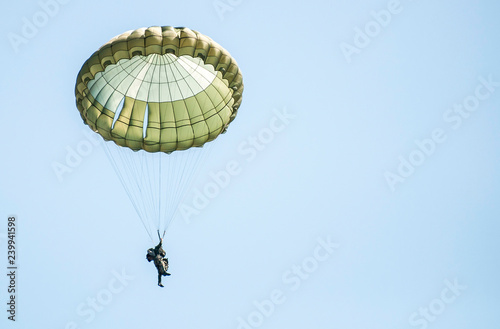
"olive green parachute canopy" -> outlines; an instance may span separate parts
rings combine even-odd
[[[126,32],[112,39],[92,55],[83,65],[78,75],[75,88],[76,103],[84,122],[105,139],[136,151],[142,149],[149,152],[170,152],[201,146],[213,140],[227,129],[228,125],[235,117],[242,100],[243,84],[241,73],[236,62],[227,51],[211,39],[198,32],[187,28],[161,27],[156,26]]]
[[[106,140],[103,148],[151,240],[157,231],[166,231],[178,212],[189,221],[189,207],[178,206],[187,192],[197,171],[207,158],[213,143],[208,143],[224,132],[235,117],[242,100],[243,85],[241,73],[236,62],[226,50],[208,37],[187,28],[165,27],[143,28],[123,33],[106,43],[85,62],[78,74],[75,88],[76,104],[84,123]],[[110,207],[123,207],[120,198],[116,205],[110,201]],[[207,143],[207,147],[199,148]]]

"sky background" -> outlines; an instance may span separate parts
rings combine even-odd
[[[49,329],[102,328],[315,328],[319,329],[496,328],[500,303],[499,269],[500,159],[500,73],[499,20],[500,4],[496,1],[307,1],[295,2],[254,0],[132,1],[5,1],[1,15],[1,80],[0,241],[3,269],[7,273],[7,217],[17,216],[17,323],[7,320],[7,276],[0,276],[0,327]],[[220,137],[182,204],[191,206],[194,194],[211,183],[210,173],[222,170],[232,161],[242,169],[196,216],[174,219],[165,238],[172,276],[164,279],[165,289],[156,286],[156,269],[143,258],[151,243],[101,145],[92,144],[91,150],[59,180],[53,165],[66,165],[67,154],[89,139],[75,104],[74,84],[82,63],[100,46],[124,31],[156,25],[186,26],[211,37],[229,51],[242,69],[245,87],[242,106],[227,133]],[[251,160],[237,148],[270,127],[270,121],[285,110],[290,121]],[[465,103],[469,107],[459,124],[452,109]],[[429,145],[425,156],[415,141]],[[358,45],[357,51],[347,56],[343,50]],[[336,248],[322,246],[329,241],[336,242]],[[400,178],[389,185],[387,175]],[[418,165],[408,168],[411,155]],[[25,26],[38,22],[36,31]],[[367,28],[370,36],[359,36]]]

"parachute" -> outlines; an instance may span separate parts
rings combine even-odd
[[[242,74],[236,62],[226,50],[207,36],[184,27],[155,26],[126,32],[112,39],[88,58],[78,74],[75,89],[76,105],[85,124],[107,141],[105,150],[145,228],[151,238],[153,230],[165,231],[176,214],[178,205],[190,184],[194,174],[206,158],[208,147],[201,148],[224,132],[235,117],[242,100],[243,85]]]

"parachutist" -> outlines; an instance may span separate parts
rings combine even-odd
[[[146,258],[149,262],[154,261],[154,264],[157,269],[158,273],[158,286],[164,287],[161,282],[162,276],[170,276],[171,274],[167,272],[169,267],[168,262],[168,258],[163,257],[167,254],[162,247],[163,238],[160,238],[160,242],[156,247],[148,249],[147,253]]]

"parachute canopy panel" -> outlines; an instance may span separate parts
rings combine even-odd
[[[84,122],[105,139],[135,150],[143,149],[149,152],[171,152],[200,146],[214,139],[226,130],[228,125],[235,117],[242,100],[243,84],[241,72],[236,62],[227,51],[208,37],[187,28],[175,28],[167,26],[144,28],[127,32],[112,39],[91,56],[83,65],[78,75],[75,88],[76,103]]]

